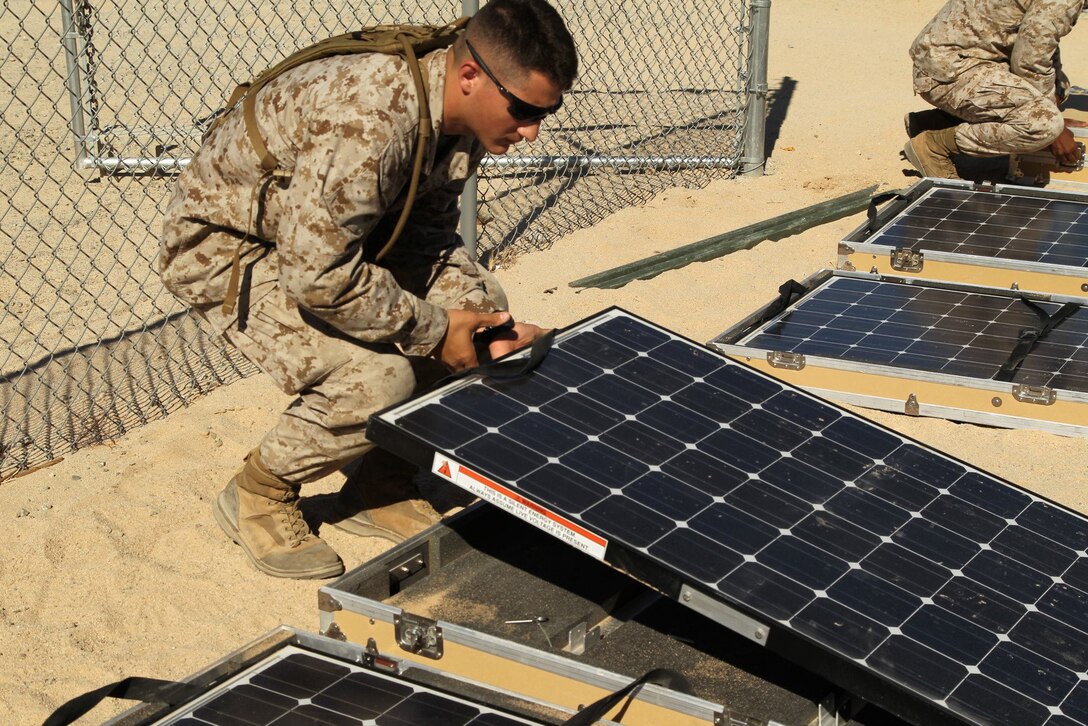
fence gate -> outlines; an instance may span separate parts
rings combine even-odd
[[[302,45],[367,24],[401,22],[445,23],[466,11],[461,1],[367,4],[327,0],[213,0],[193,3],[163,0],[5,0],[0,8],[0,155],[0,294],[5,302],[0,318],[0,392],[0,480],[163,415],[217,386],[255,372],[255,368],[208,333],[164,291],[154,269],[158,230],[173,180],[195,150],[205,124],[235,86]],[[567,20],[578,46],[582,73],[559,115],[520,154],[486,159],[479,173],[478,204],[467,208],[467,237],[475,236],[479,256],[493,266],[526,249],[542,249],[561,236],[674,185],[694,186],[761,165],[768,0],[560,1],[554,3]]]

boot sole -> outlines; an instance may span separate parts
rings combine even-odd
[[[292,579],[325,579],[337,576],[344,572],[343,563],[338,563],[334,566],[329,566],[302,571],[292,570],[283,570],[271,566],[255,557],[240,536],[239,529],[226,512],[222,502],[225,492],[221,492],[213,506],[213,516],[223,531],[235,544],[240,546],[257,569],[266,574],[276,577]]]
[[[905,145],[903,149],[903,153],[907,161],[926,177],[926,173],[922,163],[913,148],[912,141],[909,140]]]
[[[326,522],[331,526],[341,531],[355,536],[366,537],[374,537],[381,538],[396,544],[405,541],[407,537],[391,530],[386,529],[376,525],[365,525],[348,518],[335,522]]]

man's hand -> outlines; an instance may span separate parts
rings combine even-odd
[[[1058,161],[1062,164],[1068,166],[1075,166],[1081,157],[1081,153],[1070,130],[1070,121],[1066,120],[1066,126],[1057,139],[1051,144],[1050,149]]]
[[[534,324],[526,323],[516,323],[511,329],[499,332],[489,346],[488,351],[491,358],[496,359],[513,351],[530,344],[546,332]]]
[[[456,372],[478,365],[476,349],[473,343],[473,336],[479,330],[503,324],[511,317],[508,312],[492,313],[477,313],[456,309],[447,309],[448,325],[446,333],[433,354],[445,365]]]

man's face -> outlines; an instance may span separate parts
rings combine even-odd
[[[505,154],[511,146],[525,140],[534,141],[538,134],[544,111],[557,106],[561,101],[561,90],[546,76],[536,71],[530,71],[520,79],[512,78],[508,79],[496,74],[503,73],[488,66],[486,71],[470,56],[471,91],[468,100],[466,117],[468,128],[490,154]],[[528,118],[516,118],[515,114],[523,116],[526,105],[539,108],[540,113],[533,114]]]

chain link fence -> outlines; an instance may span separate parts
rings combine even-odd
[[[254,367],[208,333],[164,290],[153,269],[160,219],[175,176],[197,148],[205,120],[221,107],[232,88],[299,47],[363,25],[399,22],[444,23],[462,14],[462,2],[350,3],[328,0],[298,3],[281,0],[141,0],[4,0],[0,12],[0,154],[0,236],[1,356],[0,480],[164,415],[212,388],[255,372]],[[542,249],[559,237],[674,185],[695,186],[736,172],[741,162],[747,103],[762,90],[748,74],[751,43],[749,0],[569,2],[555,2],[572,30],[580,52],[581,76],[560,113],[520,155],[486,159],[480,172],[475,230],[480,257],[493,266],[527,249]]]

